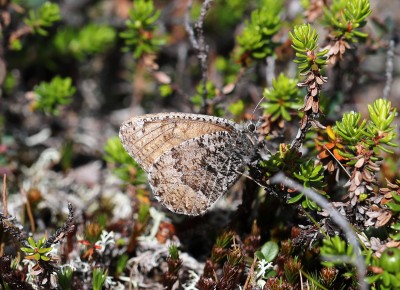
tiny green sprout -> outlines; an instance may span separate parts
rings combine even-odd
[[[129,13],[129,18],[126,22],[126,30],[120,33],[120,37],[125,40],[125,44],[124,51],[132,51],[135,58],[139,58],[146,54],[156,53],[165,41],[162,37],[155,37],[156,23],[160,15],[160,11],[155,8],[152,0],[149,1],[145,0],[138,0],[134,2],[134,6]]]
[[[216,58],[215,65],[216,69],[224,78],[224,83],[227,84],[233,83],[237,81],[238,76],[240,69],[241,66],[231,58],[224,58],[223,56],[219,56]]]
[[[72,79],[68,77],[67,78],[63,78],[56,76],[49,82],[42,82],[34,88],[35,98],[32,107],[41,111],[53,115],[59,115],[59,106],[69,104],[72,100],[72,96],[76,90],[72,83]]]
[[[64,266],[63,265],[57,273],[58,281],[59,285],[62,290],[68,290],[72,289],[73,277],[74,270],[71,266],[67,265]]]
[[[105,153],[104,158],[112,167],[112,171],[117,177],[126,182],[129,182],[135,185],[145,184],[147,180],[146,175],[140,167],[129,155],[124,149],[118,136],[114,136],[116,137],[109,138],[104,148]]]
[[[357,144],[361,144],[369,150],[374,150],[376,154],[379,149],[388,153],[394,153],[382,145],[397,147],[396,143],[392,142],[396,137],[395,126],[392,124],[396,115],[396,109],[392,107],[390,101],[382,99],[377,99],[372,105],[368,105],[370,120],[361,119],[361,114],[356,112],[350,112],[344,114],[341,121],[337,121],[335,127],[333,128],[338,135],[342,138],[343,144],[348,146],[353,152],[355,154]],[[354,156],[345,154],[339,153],[345,157],[350,158]],[[373,155],[372,158],[376,158]]]
[[[294,177],[302,183],[305,188],[311,188],[319,193],[324,195],[326,194],[322,189],[325,185],[323,181],[324,177],[324,169],[322,164],[315,165],[313,160],[309,160],[301,164],[299,169],[297,172],[293,172]],[[288,201],[289,204],[298,203],[296,202],[302,201],[302,206],[305,210],[308,208],[312,210],[321,210],[316,203],[307,197],[303,193],[299,193]]]
[[[167,277],[168,275],[171,279],[171,283],[173,284],[177,281],[178,277],[178,272],[182,265],[182,261],[179,256],[179,253],[178,246],[172,243],[169,247],[169,256],[167,259],[168,268],[168,272]]]
[[[353,261],[355,253],[354,253],[352,245],[349,245],[343,240],[339,236],[335,236],[328,239],[324,239],[322,247],[321,246],[320,251],[322,259],[327,258],[330,260],[321,262],[325,267],[332,267],[336,265],[345,265],[349,261]],[[343,259],[340,258],[342,255]]]
[[[103,289],[103,286],[106,280],[108,273],[108,271],[100,268],[95,268],[93,271],[93,275],[92,284],[93,290],[99,290]]]
[[[361,194],[360,194],[358,199],[359,201],[360,202],[361,202],[367,199],[369,195],[364,193],[363,193]]]
[[[365,134],[366,120],[363,120],[360,125],[361,114],[356,112],[350,112],[344,114],[342,118],[341,122],[337,121],[336,124],[335,130],[344,141],[349,145],[356,145],[361,139]]]
[[[164,84],[159,86],[160,93],[162,97],[166,97],[172,95],[173,91],[173,90],[170,84]]]
[[[53,3],[49,2],[45,2],[37,11],[31,10],[30,9],[28,17],[24,19],[25,24],[31,28],[33,32],[43,36],[45,36],[49,33],[45,29],[52,26],[54,22],[55,22],[61,19],[60,9],[58,4]]]
[[[385,99],[377,99],[372,105],[368,104],[368,109],[370,117],[370,122],[368,122],[367,131],[366,135],[371,138],[367,142],[368,145],[373,146],[376,144],[377,148],[381,149],[383,151],[388,153],[393,154],[394,152],[382,146],[381,144],[388,146],[395,147],[399,146],[391,141],[396,138],[395,128],[392,124],[396,115],[396,108],[392,108],[391,102]]]
[[[296,58],[295,63],[299,63],[299,70],[303,73],[311,70],[316,71],[326,65],[327,58],[326,57],[327,50],[317,52],[318,46],[318,39],[319,37],[315,29],[311,28],[310,24],[304,24],[295,26],[293,32],[289,32],[292,42],[292,46],[296,52]]]
[[[4,81],[3,85],[3,89],[4,89],[6,93],[13,93],[11,92],[15,89],[18,82],[16,77],[15,74],[8,72]]]
[[[299,277],[299,271],[301,268],[301,262],[297,256],[293,257],[289,257],[285,262],[284,267],[284,275],[286,279],[289,283],[294,284],[298,281]]]
[[[17,38],[10,40],[10,42],[9,46],[10,50],[18,51],[22,50],[23,46],[21,40]]]
[[[171,244],[169,248],[169,254],[171,258],[175,260],[179,259],[179,253],[178,246],[174,244]]]
[[[139,205],[138,216],[138,222],[141,224],[146,224],[150,216],[150,209],[151,205],[143,202],[142,201]]]
[[[218,26],[214,27],[213,29],[221,32],[229,30],[229,27],[235,27],[237,24],[243,17],[248,8],[249,5],[254,4],[247,1],[239,0],[221,0],[219,1],[215,1],[212,8],[207,16],[206,21],[214,22],[218,22]],[[199,11],[192,17],[197,16],[198,19]],[[196,9],[198,8],[194,6],[192,10]]]
[[[232,241],[233,237],[232,232],[226,232],[224,233],[218,237],[215,243],[215,244],[217,247],[226,248]]]
[[[85,56],[101,53],[111,46],[115,39],[116,35],[115,29],[110,26],[95,24],[89,24],[79,29],[70,27],[60,28],[54,38],[53,43],[55,47],[61,54],[69,56],[70,55],[78,60],[83,60]]]
[[[296,111],[302,107],[299,102],[300,98],[300,91],[297,86],[297,79],[291,79],[287,77],[281,73],[278,77],[272,81],[272,88],[265,88],[263,95],[267,101],[261,103],[260,107],[264,109],[264,113],[272,117],[272,121],[275,121],[279,119],[283,119],[289,121],[292,119],[291,112],[298,112]]]
[[[366,25],[366,19],[371,13],[370,5],[369,0],[336,0],[332,2],[331,7],[323,9],[325,17],[324,22],[334,28],[332,32],[333,36],[340,37],[342,36],[346,39],[355,42],[360,38],[364,38],[369,35],[358,30]]]
[[[21,247],[21,250],[26,253],[25,259],[40,261],[40,260],[44,261],[48,261],[51,259],[48,255],[52,250],[51,246],[50,248],[44,248],[43,245],[45,244],[46,238],[44,237],[40,239],[36,242],[35,241],[32,237],[28,237],[28,242],[30,247]]]
[[[221,260],[221,259],[225,257],[225,251],[230,243],[232,242],[233,237],[233,233],[228,231],[229,232],[225,232],[217,238],[211,254],[211,260],[215,262],[217,262]]]
[[[191,96],[191,101],[196,108],[200,108],[203,104],[204,101],[203,96],[203,85],[200,83],[196,88],[196,96],[195,94],[192,98]],[[211,100],[215,98],[217,94],[217,89],[212,81],[208,81],[206,85],[206,89],[207,93],[206,98],[207,100]]]
[[[237,247],[230,250],[229,251],[227,254],[227,260],[228,264],[232,266],[236,266],[242,262],[244,257],[241,249]]]
[[[243,114],[245,110],[245,105],[243,101],[244,100],[239,99],[239,100],[235,102],[230,104],[228,108],[229,112],[233,115],[235,116],[239,116]]]
[[[254,59],[263,59],[273,54],[276,43],[272,42],[272,38],[279,30],[281,25],[280,14],[284,3],[280,0],[279,1],[273,0],[263,0],[260,8],[253,11],[250,18],[250,21],[246,21],[246,25],[241,35],[236,38],[239,44],[242,57],[248,54]]]
[[[20,256],[15,257],[13,260],[12,258],[11,265],[11,269],[15,270],[19,267],[20,261]]]
[[[124,255],[121,255],[117,262],[116,267],[115,274],[117,277],[123,273],[129,259],[129,256],[126,254],[122,254]]]

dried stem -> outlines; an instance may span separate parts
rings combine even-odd
[[[252,282],[255,282],[253,281],[252,280],[254,275],[254,271],[257,263],[257,258],[255,255],[254,258],[250,268],[248,276],[243,287],[243,290],[247,290],[252,288],[248,287],[249,286],[254,286],[252,285],[248,285]]]
[[[305,80],[303,82],[296,84],[300,87],[306,87],[307,91],[307,95],[305,96],[303,108],[301,109],[304,113],[297,134],[295,138],[291,144],[291,148],[298,150],[301,146],[305,139],[307,131],[313,126],[314,127],[322,129],[326,128],[318,120],[321,113],[319,101],[319,97],[323,84],[327,82],[327,77],[322,75],[319,68],[317,68],[307,71],[309,72],[302,74],[305,76]]]
[[[2,194],[3,208],[4,216],[7,217],[8,215],[7,197],[6,188],[6,174],[4,174],[3,177],[3,190]]]
[[[386,83],[383,92],[382,98],[387,99],[388,99],[390,93],[391,87],[393,80],[394,63],[393,62],[394,56],[395,42],[393,39],[389,41],[388,52],[387,50],[386,70]]]
[[[355,261],[348,261],[356,267],[357,271],[357,275],[360,287],[361,290],[367,290],[368,288],[364,280],[366,271],[365,263],[361,253],[360,245],[357,237],[350,223],[323,197],[319,194],[309,188],[306,188],[287,177],[283,173],[279,173],[271,179],[271,183],[278,184],[282,184],[295,190],[303,193],[309,198],[316,202],[319,206],[327,211],[330,215],[332,219],[336,224],[340,226],[346,236],[348,241],[353,247],[356,257]],[[347,256],[342,258],[347,259]]]
[[[22,188],[21,190],[22,194],[25,195],[26,201],[26,205],[28,217],[30,222],[32,234],[33,233],[35,232],[35,223],[32,212],[29,200],[28,195]]]
[[[185,16],[185,28],[189,36],[189,39],[193,47],[197,52],[197,56],[200,62],[201,69],[202,75],[202,90],[203,104],[202,111],[206,111],[207,103],[207,96],[208,92],[206,87],[208,78],[208,45],[206,45],[205,40],[203,26],[205,17],[211,5],[212,0],[205,0],[202,5],[200,15],[197,21],[194,26],[196,33],[190,23],[190,12],[192,5],[192,0],[189,0],[187,4],[187,8]]]
[[[54,244],[59,243],[70,233],[75,229],[75,225],[73,224],[74,220],[74,215],[73,208],[71,203],[68,203],[68,207],[69,213],[67,220],[65,221],[63,226],[57,230],[54,234],[49,237],[44,245],[44,247],[49,247]]]
[[[2,196],[3,206],[4,216],[7,217],[8,215],[7,202],[6,185],[6,174],[4,174],[3,177],[3,189]],[[2,257],[4,253],[5,244],[2,236],[2,240],[0,244],[0,257]]]

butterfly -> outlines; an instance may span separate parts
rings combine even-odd
[[[205,213],[239,178],[255,153],[256,138],[254,125],[246,127],[226,119],[207,115],[180,113],[160,113],[132,117],[121,125],[119,135],[122,145],[129,154],[144,170],[147,174],[149,183],[156,199],[174,213],[196,216]]]

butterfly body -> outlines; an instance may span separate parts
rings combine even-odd
[[[162,113],[145,115],[132,118],[122,124],[120,130],[120,139],[125,149],[143,168],[147,172],[152,189],[156,198],[165,206],[173,212],[189,215],[198,215],[203,213],[213,205],[237,180],[254,154],[254,146],[256,139],[254,133],[231,121],[221,118],[206,115],[177,113]]]

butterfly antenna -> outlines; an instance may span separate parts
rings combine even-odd
[[[260,183],[250,176],[248,175],[243,172],[241,172],[237,170],[235,170],[236,172],[237,173],[251,180],[261,187],[265,189],[267,188],[266,186]]]
[[[263,96],[257,104],[252,113],[253,118],[255,113],[255,112],[258,108],[261,103],[265,98],[265,96]]]
[[[261,103],[265,98],[264,95],[259,101],[254,109],[252,113],[252,120],[255,119],[255,112],[259,107]],[[260,122],[259,118],[256,123],[257,124],[253,124],[255,128],[257,128],[259,124],[259,120]]]

